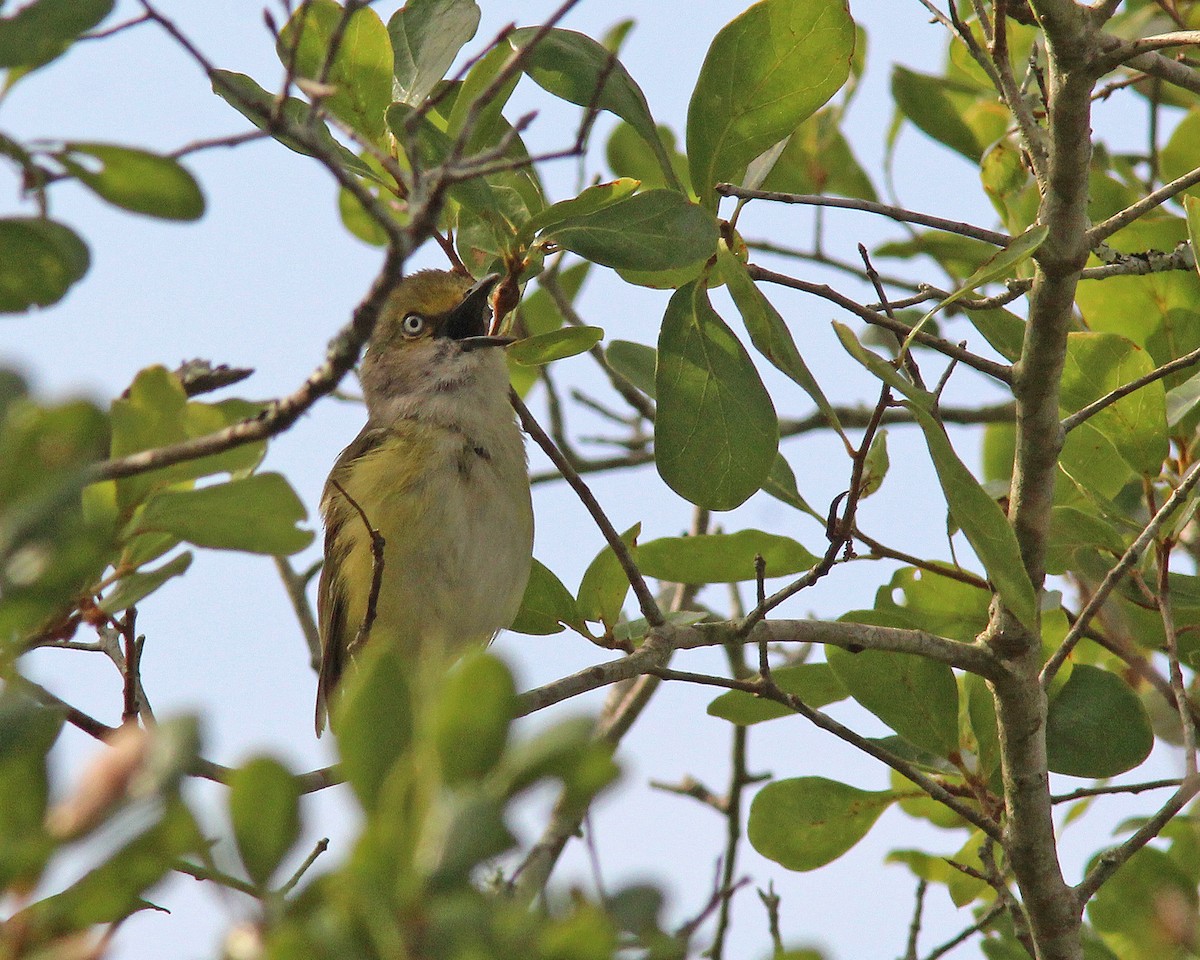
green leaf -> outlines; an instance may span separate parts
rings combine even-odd
[[[861,497],[866,498],[878,490],[888,470],[890,463],[887,448],[887,431],[882,429],[875,434],[864,462]]]
[[[69,142],[56,157],[68,172],[106,201],[130,211],[169,220],[196,220],[205,212],[205,201],[199,185],[189,171],[174,158],[130,147],[99,143]]]
[[[612,340],[605,352],[606,358],[613,369],[631,382],[634,386],[652,399],[656,396],[655,383],[657,356],[656,349],[645,345],[623,340]]]
[[[411,666],[395,646],[388,644],[368,644],[357,662],[357,668],[344,677],[333,703],[332,729],[336,735],[343,773],[366,811],[370,813],[378,806],[383,782],[399,758],[406,754],[412,741],[414,726],[411,685]]]
[[[430,120],[428,115],[418,114],[413,108],[397,102],[388,107],[385,115],[387,124],[394,137],[410,149],[410,162],[419,167],[430,169],[446,162],[454,150],[454,142]],[[505,214],[502,203],[486,178],[474,177],[454,184],[448,190],[449,195],[466,210],[481,220],[491,234],[489,241],[502,250],[516,230]],[[415,125],[411,133],[406,130],[410,123]]]
[[[347,12],[334,0],[305,0],[281,31],[277,48],[281,62],[286,65],[293,63],[298,76],[310,80],[323,79],[333,90],[323,101],[323,106],[373,143],[383,146],[385,130],[384,113],[392,99],[394,57],[388,32],[378,14],[369,6],[358,6],[342,26]],[[340,40],[331,63],[327,64],[332,42],[340,31]]]
[[[122,577],[113,591],[104,597],[98,605],[101,610],[111,615],[116,614],[136,604],[155,591],[167,581],[184,573],[190,567],[193,555],[189,552],[184,552],[156,569],[144,571],[136,571]]]
[[[701,536],[660,538],[640,545],[638,551],[638,564],[643,573],[669,582],[689,584],[733,583],[755,579],[755,558],[761,556],[765,562],[765,577],[789,576],[806,570],[816,564],[818,558],[792,539],[752,529],[744,529],[731,534],[710,534]]]
[[[985,777],[990,778],[999,773],[1001,764],[1001,752],[994,699],[984,679],[974,674],[963,674],[962,681],[970,729],[975,741],[979,770]]]
[[[1160,167],[1159,174],[1164,183],[1168,183],[1186,174],[1200,166],[1200,109],[1195,109],[1193,100],[1187,105],[1192,106],[1178,123],[1160,152]],[[1197,187],[1193,185],[1182,195],[1186,210],[1188,198],[1195,200],[1198,196]]]
[[[819,522],[825,524],[825,518],[816,513],[800,494],[798,490],[795,476],[790,465],[780,452],[777,456],[768,476],[762,487],[763,491],[783,502],[811,516]]]
[[[907,240],[890,242],[880,245],[875,252],[876,256],[909,259],[922,255],[929,256],[953,276],[957,277],[969,275],[991,256],[995,250],[994,245],[972,238],[935,231],[919,233]]]
[[[561,632],[564,625],[582,630],[582,622],[574,598],[553,572],[534,558],[520,609],[509,629],[517,633],[536,635],[547,635]]]
[[[168,533],[199,546],[273,555],[287,555],[303,549],[313,541],[313,532],[296,528],[295,523],[308,518],[304,506],[286,479],[280,474],[264,473],[192,490],[162,490],[152,495],[135,521],[134,533],[152,531]]]
[[[294,152],[307,156],[316,156],[318,151],[302,140],[273,129],[270,120],[277,108],[274,96],[263,88],[253,79],[243,74],[219,69],[212,71],[211,80],[213,91],[259,128],[268,132],[281,144]],[[280,113],[286,129],[304,128],[322,155],[335,154],[345,168],[361,176],[377,180],[378,176],[367,164],[333,137],[324,121],[311,118],[311,105],[297,98],[289,97],[284,100]]]
[[[842,87],[849,75],[855,40],[854,25],[844,0],[760,0],[720,30],[709,47],[689,104],[687,127],[687,150],[693,187],[705,202],[715,207],[714,184],[725,181],[739,182],[751,161],[786,137]]]
[[[985,310],[971,310],[966,312],[971,323],[987,341],[989,345],[1010,362],[1014,362],[1020,357],[1023,346],[1026,322],[1003,308]]]
[[[624,601],[630,588],[629,581],[613,550],[607,544],[591,562],[583,575],[578,591],[577,604],[580,617],[585,620],[602,623],[609,632],[618,623]],[[638,523],[621,534],[622,541],[634,552],[642,524]]]
[[[269,757],[255,757],[234,771],[229,782],[229,812],[239,856],[251,879],[258,887],[264,888],[298,838],[301,829],[300,812],[300,786],[295,776],[276,759]]]
[[[111,514],[86,512],[80,499],[84,469],[104,456],[109,422],[94,405],[79,400],[44,408],[19,395],[20,387],[10,384],[16,394],[5,404],[0,424],[0,658],[4,663],[14,652],[13,643],[54,615],[61,616],[72,609],[81,594],[96,581],[111,558],[115,525]]]
[[[740,505],[763,485],[777,457],[778,425],[773,405],[744,347],[710,305],[705,289],[697,283],[680,288],[669,302],[660,331],[656,374],[657,416],[655,427],[656,463],[661,477],[676,493],[698,506],[724,511]]]
[[[522,66],[527,75],[548,92],[577,106],[610,112],[629,123],[653,149],[669,185],[679,190],[672,165],[661,143],[644,94],[613,52],[582,33],[555,28],[543,33],[541,28],[531,27],[513,31],[508,38],[514,50],[523,48],[541,34],[536,44],[528,52]]]
[[[429,892],[433,894],[433,902],[438,903],[436,895],[456,893],[469,885],[472,872],[486,861],[494,859],[514,846],[516,841],[505,822],[503,806],[497,798],[480,794],[470,794],[451,798],[442,813],[448,820],[437,849],[438,858],[428,882]],[[431,933],[432,942],[439,942],[436,928]]]
[[[1046,560],[1047,571],[1056,575],[1064,575],[1074,562],[1074,552],[1080,549],[1093,549],[1105,551],[1118,558],[1128,546],[1112,524],[1102,517],[1075,506],[1056,506],[1052,508],[1050,538]]]
[[[200,850],[205,842],[191,814],[181,800],[172,797],[158,821],[124,844],[104,862],[61,893],[31,905],[24,921],[45,932],[74,931],[103,923],[117,923],[146,906],[143,895],[166,875],[180,856]]]
[[[93,28],[113,10],[115,0],[34,0],[7,17],[0,18],[0,69],[18,68],[25,72],[43,65],[64,53],[79,35]]]
[[[662,271],[689,267],[714,255],[717,249],[718,229],[713,215],[673,190],[660,189],[632,195],[590,213],[566,218],[548,228],[541,237],[596,263],[615,268],[645,271]]]
[[[836,413],[805,363],[784,320],[750,276],[743,263],[724,247],[719,254],[719,268],[755,347],[778,369],[788,376],[809,395],[830,425],[841,435],[842,429]]]
[[[827,663],[806,663],[772,669],[771,675],[776,685],[785,692],[793,694],[810,707],[818,709],[846,698],[848,694]],[[796,715],[788,706],[741,691],[733,690],[719,696],[708,705],[707,713],[741,726],[746,726],[781,717]]]
[[[1119,334],[1149,351],[1155,366],[1164,364],[1200,347],[1200,280],[1196,271],[1173,270],[1137,276],[1119,276],[1079,282],[1077,304],[1089,330]],[[1149,250],[1169,251],[1188,238],[1188,226],[1185,218],[1151,214],[1122,229],[1106,242],[1117,252],[1136,255]],[[1169,388],[1185,380],[1189,374],[1184,371],[1167,378],[1164,385]]]
[[[613,173],[619,177],[627,177],[640,181],[645,189],[674,186],[664,175],[660,153],[665,153],[675,174],[681,192],[688,193],[686,186],[689,177],[686,157],[678,151],[675,133],[666,125],[658,125],[657,132],[661,145],[658,151],[630,124],[622,122],[616,125],[610,135],[605,148],[607,162]]]
[[[1038,623],[1036,595],[1023,563],[1015,535],[1003,511],[972,475],[953,450],[944,428],[931,414],[932,395],[918,389],[898,374],[895,368],[863,347],[848,327],[835,322],[835,331],[848,352],[877,376],[905,395],[911,402],[910,407],[921,427],[952,516],[967,538],[1004,603],[1019,621],[1027,626]]]
[[[442,780],[451,787],[469,784],[487,776],[501,758],[508,740],[510,726],[516,714],[517,702],[515,685],[510,671],[498,657],[481,651],[473,651],[456,664],[443,680],[434,715],[434,737],[441,763]]]
[[[1154,739],[1148,716],[1139,698],[1119,676],[1097,667],[1076,663],[1064,687],[1049,704],[1046,729],[1047,759],[1050,770],[1056,773],[1089,778],[1112,777],[1138,766],[1149,755]]]
[[[1183,957],[1194,951],[1180,943],[1179,927],[1164,918],[1164,910],[1178,911],[1180,917],[1193,918],[1200,904],[1195,883],[1168,852],[1146,845],[1137,850],[1105,883],[1087,906],[1088,918],[1094,926],[1117,951],[1121,960],[1156,960],[1168,957]],[[1088,870],[1096,869],[1097,862],[1088,863]],[[1096,858],[1106,856],[1102,851]]]
[[[958,725],[958,689],[951,667],[916,655],[874,650],[853,653],[839,648],[827,647],[826,654],[829,664],[841,683],[853,698],[911,744],[930,751],[939,757],[945,757],[959,748]]]
[[[141,370],[124,395],[113,401],[111,456],[120,457],[205,435],[254,416],[261,410],[261,406],[236,399],[213,404],[189,401],[177,376],[158,365]],[[265,454],[265,442],[242,445],[220,453],[121,479],[116,483],[117,505],[124,517],[155,488],[220,472],[235,474],[252,470]]]
[[[1200,271],[1200,258],[1195,258],[1195,251],[1200,249],[1200,198],[1190,195],[1184,197],[1183,201],[1185,209],[1189,240],[1198,271]]]
[[[0,313],[20,313],[35,307],[44,307],[58,302],[87,271],[90,264],[88,246],[69,228],[52,220],[36,218],[2,218],[0,222]]]
[[[1030,259],[1048,236],[1049,226],[1044,224],[1034,224],[983,263],[952,293],[937,304],[918,321],[905,339],[902,349],[907,351],[918,332],[935,314],[966,296],[982,285],[1008,277],[1016,267]]]
[[[517,308],[521,327],[530,337],[560,329],[564,324],[565,320],[554,299],[544,287],[540,287],[524,297]],[[559,288],[566,296],[569,302],[573,303],[586,278],[591,266],[588,261],[579,261],[560,271],[555,278]]]
[[[809,871],[834,861],[853,847],[868,831],[882,813],[896,798],[891,791],[863,791],[845,784],[819,777],[802,777],[770,783],[757,793],[751,805],[747,830],[749,841],[759,853],[791,870]]]
[[[888,583],[877,589],[874,611],[851,611],[840,617],[843,621],[922,629],[940,636],[970,643],[987,627],[991,594],[989,590],[954,579],[957,569],[946,564],[946,574],[940,574],[934,565],[923,569],[905,567],[897,570]]]
[[[1073,332],[1068,335],[1066,359],[1063,372],[1060,405],[1064,413],[1073,413],[1118,388],[1151,372],[1155,366],[1148,352],[1122,336],[1109,333]],[[1105,437],[1132,469],[1146,477],[1157,477],[1168,452],[1166,403],[1163,382],[1159,380],[1148,384],[1092,415],[1087,421],[1091,428]]]
[[[600,342],[604,335],[603,329],[593,326],[563,328],[547,333],[525,338],[510,345],[506,350],[508,357],[517,363],[528,366],[538,366],[584,353]]]
[[[950,94],[964,92],[946,78],[919,73],[900,65],[892,67],[891,90],[898,111],[930,137],[977,163],[980,159],[983,147],[972,129],[963,118],[963,106]]]
[[[49,791],[47,755],[57,739],[64,721],[61,714],[38,705],[7,684],[0,694],[0,887],[10,890],[15,883],[25,884],[36,881],[54,846],[44,827]]]
[[[461,48],[474,37],[480,20],[480,10],[474,0],[410,0],[389,19],[387,27],[393,53],[393,70],[396,84],[395,99],[412,106],[420,106],[449,69]]]
[[[640,182],[634,179],[622,178],[607,183],[597,184],[585,189],[576,197],[556,203],[547,207],[525,224],[523,230],[529,237],[564,220],[576,219],[599,210],[632,195],[640,187]]]
[[[1200,372],[1183,383],[1167,392],[1165,398],[1167,421],[1168,427],[1174,428],[1200,404]]]
[[[517,307],[516,319],[512,329],[514,335],[521,332],[530,337],[553,332],[562,328],[567,321],[546,288],[540,285],[537,289],[525,295]],[[555,279],[560,289],[570,303],[574,301],[592,265],[587,261],[579,261],[558,272]],[[525,397],[538,378],[537,369],[520,364],[508,357],[510,383],[519,396]]]
[[[842,112],[841,108],[826,107],[805,121],[788,139],[782,151],[761,186],[764,190],[805,194],[830,194],[876,201],[877,194],[869,176],[856,159],[850,145],[838,127]]]

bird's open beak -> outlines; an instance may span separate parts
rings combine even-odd
[[[452,311],[444,326],[445,335],[457,341],[461,349],[468,351],[487,346],[503,346],[513,342],[513,338],[487,335],[492,313],[489,301],[490,294],[502,277],[499,273],[493,273],[483,278],[471,287],[460,304]]]

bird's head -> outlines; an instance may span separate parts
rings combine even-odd
[[[487,334],[492,320],[491,292],[501,277],[496,273],[477,281],[466,275],[439,270],[426,270],[406,276],[394,289],[381,312],[363,360],[360,374],[369,408],[379,401],[433,391],[445,392],[474,379],[483,368],[503,368],[502,357],[492,355],[491,347],[507,345],[512,339]]]

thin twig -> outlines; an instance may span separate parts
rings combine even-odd
[[[1148,212],[1192,186],[1200,182],[1200,168],[1196,168],[1159,188],[1140,200],[1091,228],[1084,238],[1089,248],[1093,248],[1124,227],[1139,219]]]
[[[937,960],[978,933],[984,930],[996,919],[1005,912],[1006,908],[1003,903],[997,903],[990,908],[977,922],[966,928],[948,941],[937,947],[926,956],[925,960]]]
[[[510,400],[524,429],[542,449],[571,486],[600,529],[631,585],[643,616],[652,627],[660,627],[666,622],[654,597],[621,537],[586,484],[539,424],[515,392],[510,392]]]
[[[329,838],[321,838],[303,862],[286,882],[279,888],[278,893],[280,897],[286,897],[295,887],[303,876],[319,856],[327,850],[329,845]]]
[[[1121,785],[1111,785],[1078,789],[1065,794],[1052,795],[1051,802],[1057,804],[1092,797],[1120,794],[1137,794],[1152,790],[1171,788],[1178,788],[1183,781],[1176,778]]]
[[[843,208],[878,214],[900,222],[913,223],[993,244],[1002,247],[1006,246],[1014,239],[1006,234],[986,229],[961,221],[956,221],[904,209],[900,207],[861,199],[820,195],[795,194],[773,191],[753,190],[727,183],[718,183],[715,188],[718,194],[746,200],[759,199],[794,204]]]
[[[1197,349],[1121,386],[1070,415],[1062,420],[1062,427],[1065,434],[1108,406],[1150,384],[1166,377],[1175,372],[1195,365],[1200,362],[1200,349]]]

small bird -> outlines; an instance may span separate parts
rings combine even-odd
[[[490,296],[500,277],[494,274],[477,282],[463,273],[427,269],[402,279],[382,310],[359,370],[369,420],[361,432],[336,460],[320,501],[325,527],[324,561],[318,592],[318,616],[322,650],[316,709],[316,731],[323,732],[331,695],[364,642],[399,644],[419,679],[446,667],[470,645],[484,646],[516,616],[528,578],[532,559],[533,519],[525,449],[510,403],[507,367],[501,347],[511,339],[488,335],[492,312]],[[372,530],[383,537],[383,565],[377,569],[372,550]],[[368,613],[375,578],[379,580],[373,621]]]

